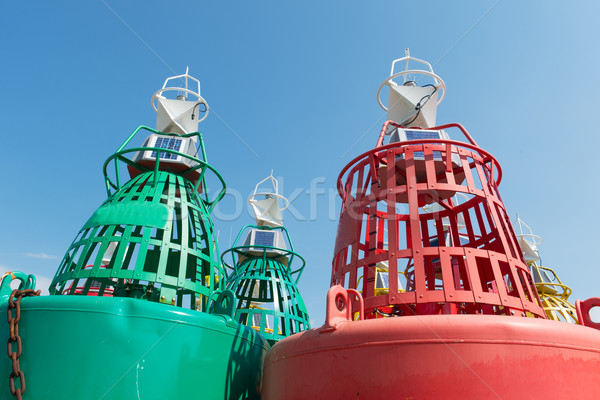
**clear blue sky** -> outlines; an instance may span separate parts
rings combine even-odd
[[[413,56],[430,61],[448,86],[448,93],[438,112],[438,123],[461,122],[484,148],[496,156],[505,170],[500,189],[511,218],[517,213],[545,240],[540,248],[545,265],[555,268],[564,282],[573,286],[575,299],[600,295],[600,266],[592,250],[598,248],[600,219],[594,205],[599,196],[597,172],[599,139],[596,127],[600,28],[597,22],[600,6],[594,1],[563,2],[553,1],[334,1],[176,2],[109,1],[3,2],[0,9],[2,152],[0,163],[0,267],[51,278],[75,234],[106,196],[100,167],[136,126],[156,124],[150,98],[168,76],[184,73],[186,66],[202,83],[202,93],[213,111],[199,129],[204,135],[210,162],[222,173],[228,185],[244,202],[256,183],[272,170],[282,179],[283,194],[292,197],[296,214],[283,214],[296,248],[309,262],[300,283],[314,325],[322,324],[339,208],[337,196],[331,198],[340,169],[355,156],[373,147],[385,115],[374,100],[377,87],[388,75],[391,61],[409,47]],[[231,222],[227,216],[235,213],[236,199],[232,194],[221,204],[216,222],[221,250],[226,249],[240,227],[253,220],[246,212]],[[319,193],[311,206],[311,181]]]

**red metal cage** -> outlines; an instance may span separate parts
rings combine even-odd
[[[545,318],[535,287],[523,258],[514,232],[498,190],[502,170],[495,158],[480,148],[460,124],[451,124],[430,128],[435,130],[458,128],[470,143],[438,139],[414,140],[382,145],[384,133],[398,125],[389,120],[384,124],[378,146],[354,159],[342,171],[338,180],[338,191],[343,199],[334,254],[331,283],[360,291],[364,299],[365,318],[422,314],[499,314]]]

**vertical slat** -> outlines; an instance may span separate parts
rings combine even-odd
[[[333,272],[343,267],[345,273],[349,272],[352,285],[357,285],[358,268],[366,267],[363,288],[367,318],[375,317],[375,307],[384,312],[431,313],[444,312],[499,313],[514,310],[521,312],[527,311],[543,318],[543,312],[538,312],[534,301],[527,301],[526,295],[535,300],[535,293],[526,279],[517,277],[527,269],[518,255],[515,236],[509,223],[493,177],[498,167],[490,156],[478,150],[448,143],[438,144],[420,144],[413,142],[367,153],[354,164],[346,167],[347,173],[340,184],[348,187],[348,182],[357,178],[357,197],[363,195],[368,186],[370,202],[360,213],[362,217],[356,218],[356,229],[352,228],[359,246],[352,247],[354,252],[363,247],[365,253],[346,261],[341,266],[339,254],[334,260]],[[389,287],[375,292],[375,264],[381,261],[388,261]],[[411,265],[407,279],[411,279],[404,294],[399,292],[396,279],[398,268]],[[458,207],[450,197],[455,189],[469,193],[469,199]],[[508,294],[504,278],[506,272],[511,278],[516,289]],[[372,179],[368,185],[360,169],[370,167]],[[443,206],[443,211],[432,211],[422,207],[438,203]],[[377,211],[377,198],[388,203],[384,211]],[[399,229],[403,229],[408,243],[400,243]],[[431,248],[431,234],[438,238],[438,248]],[[475,173],[482,185],[482,190],[475,186]],[[364,244],[359,242],[362,230],[366,230]],[[415,160],[414,153],[423,151],[423,158]],[[458,221],[462,214],[465,228],[459,228]],[[340,283],[343,278],[339,273],[332,283]],[[430,232],[429,220],[434,222],[435,232]],[[388,247],[382,244],[386,228]],[[440,302],[454,303],[453,307],[443,307]],[[442,152],[442,159],[435,159],[435,151]],[[442,225],[445,218],[450,222],[448,228]],[[444,173],[448,182],[438,182],[438,178],[443,179]],[[454,167],[452,160],[460,160],[458,166]],[[461,241],[461,236],[469,239],[464,245]],[[441,284],[434,276],[441,273]],[[436,284],[443,285],[443,291],[438,288]],[[438,177],[436,170],[442,171]]]

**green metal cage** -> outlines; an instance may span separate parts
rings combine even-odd
[[[130,297],[171,304],[197,310],[206,310],[209,298],[219,289],[225,274],[219,262],[219,254],[210,213],[216,204],[225,195],[225,184],[219,173],[207,163],[202,137],[198,132],[177,137],[197,136],[203,160],[172,150],[153,147],[125,148],[140,131],[169,135],[141,125],[103,165],[108,197],[84,225],[67,251],[51,284],[50,293],[55,294]],[[161,153],[171,153],[192,160],[194,166],[180,172],[173,172],[161,164]],[[126,155],[148,150],[158,152],[152,169],[133,161]],[[211,200],[206,189],[206,173],[211,173],[222,186]],[[138,174],[125,183],[121,177],[124,163]],[[192,171],[198,179],[194,182],[187,178]],[[114,166],[114,178],[109,177],[108,168]]]
[[[310,329],[309,317],[302,297],[298,289],[297,285],[305,265],[305,260],[295,252],[287,231],[284,227],[260,227],[253,225],[246,225],[239,233],[232,248],[224,252],[222,256],[223,264],[232,271],[227,279],[227,288],[235,293],[237,300],[235,316],[238,322],[252,328],[260,333],[271,345],[286,337],[299,332]],[[290,250],[272,246],[250,245],[237,245],[244,232],[250,229],[273,230],[280,230],[285,234]],[[273,255],[273,250],[277,251],[277,255]],[[253,252],[249,253],[250,248]]]

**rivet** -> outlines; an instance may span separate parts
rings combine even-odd
[[[161,300],[165,300],[165,296],[163,294],[161,297]]]
[[[424,296],[423,295],[419,295],[419,298],[423,298]]]

